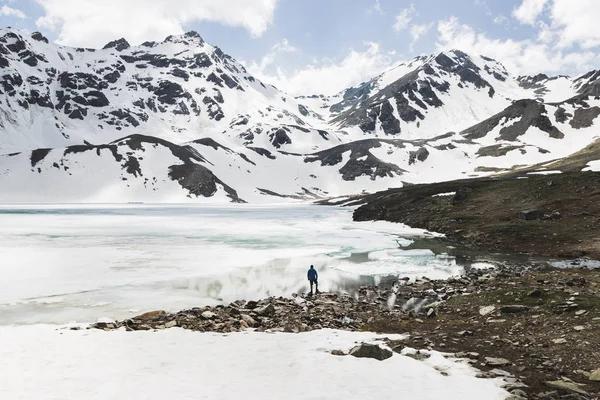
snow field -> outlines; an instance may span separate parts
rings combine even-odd
[[[348,351],[357,342],[373,342],[383,337],[375,334],[322,330],[299,334],[246,332],[229,334],[198,333],[175,328],[157,332],[93,331],[73,331],[45,325],[19,327],[0,327],[0,341],[11,345],[0,347],[0,398],[9,399],[136,399],[203,399],[238,400],[242,398],[304,400],[390,398],[414,399],[501,400],[509,394],[499,387],[503,381],[475,378],[476,371],[463,362],[445,358],[435,351],[428,360],[420,361],[397,354],[383,361],[328,354],[333,349]]]

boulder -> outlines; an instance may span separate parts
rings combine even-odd
[[[202,318],[208,320],[212,319],[216,317],[216,314],[210,311],[203,311],[201,315]]]
[[[258,303],[256,301],[250,300],[252,301],[248,301],[245,306],[246,309],[252,310],[258,307]]]
[[[175,320],[171,321],[170,321],[164,324],[165,328],[172,328],[177,326],[177,321]]]
[[[252,327],[256,325],[256,320],[249,315],[245,314],[243,314],[240,316],[242,321],[243,321],[250,327]]]
[[[487,357],[485,359],[485,365],[491,367],[502,367],[511,365],[511,362],[508,360],[503,358]]]
[[[383,348],[375,344],[361,343],[360,345],[356,346],[350,350],[349,354],[355,357],[360,358],[372,358],[381,361],[390,358],[393,354],[391,350]]]
[[[533,209],[535,210],[524,210],[519,213],[519,218],[523,220],[540,220],[544,217],[544,213],[538,210]]]
[[[479,309],[479,314],[482,316],[487,316],[495,311],[496,307],[492,305],[493,306],[484,306]]]
[[[552,387],[562,389],[579,394],[584,395],[588,395],[588,393],[584,390],[581,388],[585,385],[574,382],[570,382],[559,380],[555,381],[550,381],[546,382],[546,384]]]
[[[262,316],[271,316],[275,314],[276,310],[276,308],[271,304],[269,304],[265,306],[260,308],[255,309],[254,311],[258,314]]]
[[[589,380],[594,381],[600,381],[600,368],[595,371],[589,376]]]
[[[157,311],[152,311],[144,313],[133,318],[134,319],[144,321],[150,321],[157,320],[166,316],[166,312],[163,310],[155,310]]]
[[[437,313],[435,309],[434,308],[430,308],[427,312],[426,316],[428,317],[426,318],[435,318],[437,315]]]
[[[522,305],[505,305],[500,308],[501,313],[521,313],[529,310],[529,307]]]

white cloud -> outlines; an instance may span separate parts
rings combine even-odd
[[[412,20],[413,16],[415,15],[416,11],[414,4],[411,3],[409,7],[403,10],[396,16],[395,21],[393,27],[396,32],[400,32],[406,29],[409,25]]]
[[[259,77],[267,75],[266,69],[273,65],[280,54],[286,53],[297,52],[298,50],[297,48],[290,44],[288,40],[284,38],[281,42],[279,42],[272,46],[271,51],[264,56],[262,58],[259,63],[254,61],[246,65],[246,67]]]
[[[534,25],[538,17],[542,12],[548,0],[523,0],[520,6],[514,9],[512,14],[520,23],[525,24]]]
[[[409,30],[412,41],[413,44],[419,40],[423,35],[427,34],[432,27],[434,23],[430,23],[428,24],[420,24],[422,25],[417,24],[411,25]]]
[[[135,44],[148,40],[161,39],[169,35],[183,33],[186,25],[196,21],[206,20],[245,28],[254,36],[261,36],[271,23],[278,0],[125,0],[78,0],[75,6],[72,0],[35,0],[45,9],[45,15],[37,20],[38,27],[58,31],[58,43],[75,46],[100,47],[109,41],[122,37]]]
[[[26,19],[27,17],[25,13],[20,10],[3,5],[0,9],[0,14],[1,16],[14,17],[21,19]]]
[[[369,14],[373,14],[375,12],[381,15],[384,15],[385,13],[385,12],[381,6],[380,1],[381,0],[375,0],[375,1],[372,7],[367,10],[368,15]]]
[[[539,40],[529,40],[495,39],[489,38],[486,34],[476,32],[472,27],[460,23],[457,18],[451,17],[438,23],[438,39],[437,46],[438,50],[459,49],[475,55],[487,55],[503,63],[508,70],[517,74],[530,74],[542,72],[553,73],[567,73],[571,72],[578,73],[591,69],[593,63],[600,61],[597,54],[591,51],[579,52],[574,51],[564,52],[556,49],[553,42],[546,42]]]
[[[352,86],[371,79],[392,65],[390,54],[382,51],[378,43],[367,42],[365,51],[357,51],[351,48],[344,58],[340,60],[323,59],[314,61],[305,67],[289,71],[278,67],[274,73],[269,74],[259,70],[260,63],[251,63],[248,67],[249,71],[265,82],[270,83],[287,92],[294,95],[305,94],[323,94],[330,95]]]
[[[557,30],[560,37],[558,44],[562,47],[568,47],[575,43],[586,49],[592,48],[600,45],[600,31],[598,28],[598,17],[600,14],[600,1],[594,0],[554,0],[550,10],[553,29]]]
[[[503,14],[499,14],[493,18],[493,22],[498,25],[505,26],[509,26],[509,22],[508,18],[504,15]]]

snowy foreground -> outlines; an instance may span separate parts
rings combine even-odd
[[[335,349],[347,351],[357,342],[374,341],[383,337],[375,334],[325,330],[299,334],[245,332],[226,335],[194,332],[177,329],[152,332],[98,331],[73,331],[45,325],[0,328],[0,367],[0,399],[188,399],[391,399],[504,399],[509,394],[499,387],[503,381],[475,378],[476,372],[463,361],[444,358],[440,353],[433,352],[429,359],[422,361],[398,354],[384,361],[328,354]]]

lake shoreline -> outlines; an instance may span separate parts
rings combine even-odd
[[[481,378],[518,377],[506,388],[514,394],[537,398],[543,394],[556,393],[545,398],[571,398],[575,392],[583,398],[591,398],[600,392],[600,382],[589,380],[589,375],[600,367],[600,278],[595,270],[584,268],[562,269],[539,265],[519,266],[500,265],[495,268],[470,270],[464,276],[442,280],[421,279],[414,281],[402,279],[388,287],[362,287],[356,297],[331,292],[313,296],[301,294],[286,298],[268,298],[258,301],[237,301],[224,306],[194,308],[174,313],[156,310],[123,321],[94,323],[89,328],[105,330],[161,330],[176,327],[194,331],[224,333],[251,330],[262,332],[281,332],[298,333],[323,329],[375,332],[385,334],[409,334],[405,341],[388,341],[389,346],[398,349],[407,347],[425,351],[436,350],[466,359],[480,371]]]
[[[545,175],[516,174],[493,178],[481,178],[407,186],[353,199],[353,204],[363,204],[354,211],[354,221],[386,221],[400,223],[445,235],[447,243],[488,252],[523,253],[547,257],[574,258],[587,257],[600,260],[600,172],[566,172],[561,174]]]

